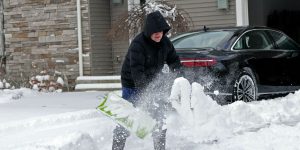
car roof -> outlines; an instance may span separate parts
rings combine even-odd
[[[183,37],[184,37],[195,34],[207,32],[211,32],[226,31],[233,32],[233,34],[232,36],[238,37],[244,33],[250,30],[275,30],[281,32],[280,30],[274,29],[269,27],[261,26],[235,26],[231,27],[214,27],[210,28],[204,27],[204,28],[199,30],[195,30],[191,31],[176,35],[170,38],[171,41],[174,42]]]
[[[209,27],[203,26],[205,27],[201,29],[193,30],[183,33],[178,34],[173,36],[172,39],[174,40],[184,36],[196,33],[204,32],[215,31],[230,31],[234,32],[235,35],[239,35],[239,34],[244,32],[248,30],[259,29],[267,29],[276,30],[278,29],[269,28],[271,27],[259,26],[240,26],[224,27]]]

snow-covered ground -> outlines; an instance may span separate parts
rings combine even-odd
[[[267,150],[271,149],[276,150],[293,150],[300,149],[300,91],[285,97],[248,103],[238,102],[224,106],[219,106],[208,96],[203,93],[203,88],[200,84],[186,85],[180,79],[178,82],[179,87],[173,91],[172,98],[176,99],[176,95],[184,93],[188,94],[191,89],[191,98],[186,98],[181,94],[182,103],[173,103],[179,113],[168,116],[167,125],[167,150],[198,150],[200,149],[211,150],[227,149],[230,150]],[[58,93],[40,93],[27,89],[18,89],[14,90],[0,90],[0,150],[7,150],[13,149],[27,150],[107,150],[111,149],[112,135],[112,131],[115,126],[114,122],[98,112],[94,109],[99,105],[99,98],[105,93],[97,92],[80,92]],[[142,140],[134,136],[130,136],[127,141],[125,149],[130,150],[152,150],[153,147],[151,135]],[[184,106],[190,99],[194,108],[192,111]]]

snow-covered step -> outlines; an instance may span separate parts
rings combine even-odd
[[[109,91],[120,90],[121,88],[121,81],[120,76],[81,76],[76,79],[76,82],[75,91],[86,91],[90,90],[105,91]]]
[[[80,84],[95,83],[120,83],[121,81],[121,77],[119,76],[79,76],[81,77],[77,77],[76,82],[76,84]]]
[[[92,90],[107,91],[120,90],[121,88],[121,83],[98,83],[94,84],[77,84],[75,87],[75,91],[83,91]]]

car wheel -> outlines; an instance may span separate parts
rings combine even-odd
[[[233,101],[242,101],[247,102],[256,101],[257,99],[257,84],[254,76],[252,72],[249,68],[245,68],[235,81],[234,83],[233,92]]]

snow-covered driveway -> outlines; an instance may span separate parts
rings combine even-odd
[[[12,97],[19,94],[24,95],[19,99],[12,99],[4,103],[0,104],[0,149],[71,149],[99,149],[102,140],[107,137],[111,137],[111,134],[105,135],[103,133],[110,133],[106,130],[112,130],[114,124],[93,109],[99,104],[97,97],[103,95],[103,93],[97,92],[85,92],[63,93],[38,93],[25,89],[19,90],[7,91],[0,93],[0,99],[4,97]]]
[[[255,149],[262,150],[271,149],[275,150],[300,149],[300,91],[282,98],[248,103],[238,102],[225,106],[216,105],[209,97],[205,96],[200,87],[195,86],[193,97],[197,98],[197,102],[195,106],[194,113],[179,113],[178,116],[168,118],[167,150],[191,150],[208,149],[217,150],[221,149],[236,150],[251,150]],[[27,150],[111,150],[112,132],[115,126],[114,122],[97,112],[95,108],[99,103],[99,97],[104,93],[96,92],[45,93],[39,93],[26,89],[18,89],[20,90],[0,91],[0,150],[7,150],[13,149]],[[131,135],[127,141],[125,149],[130,150],[152,150],[153,148],[151,135],[143,141]]]

